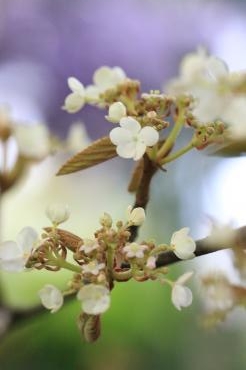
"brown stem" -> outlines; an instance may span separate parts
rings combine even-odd
[[[144,160],[144,166],[141,180],[138,189],[136,193],[135,202],[133,208],[141,207],[145,209],[149,200],[149,196],[150,186],[151,181],[158,168],[157,168],[155,163],[149,159],[149,158],[145,153]],[[130,226],[129,230],[131,234],[129,241],[131,242],[135,240],[137,238],[139,226]]]

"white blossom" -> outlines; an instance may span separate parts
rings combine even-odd
[[[133,208],[130,204],[127,209],[127,221],[132,225],[138,226],[142,225],[145,220],[145,210],[141,207],[139,207]]]
[[[67,81],[68,85],[72,92],[65,99],[65,101],[63,107],[61,108],[65,110],[69,113],[75,113],[77,112],[84,106],[86,99],[85,89],[83,84],[77,79],[74,77],[69,77]]]
[[[121,119],[122,118],[126,116],[127,112],[125,105],[121,102],[120,103],[119,101],[114,103],[109,106],[108,115],[104,117],[109,121],[113,123],[118,123]]]
[[[20,154],[25,157],[29,158],[38,159],[43,159],[49,154],[51,149],[49,129],[45,125],[41,124],[26,125],[22,124],[17,124],[13,126],[13,134],[17,143],[18,149]]]
[[[149,126],[142,128],[138,121],[133,118],[128,116],[121,119],[120,122],[120,127],[114,128],[110,133],[110,139],[113,144],[117,146],[116,150],[118,155],[123,158],[132,158],[135,160],[139,160],[143,156],[145,152],[147,147],[152,146],[158,142],[159,136],[158,132],[154,128]]]
[[[220,310],[222,311],[229,310],[233,307],[235,302],[234,297],[233,290],[230,286],[230,283],[226,276],[222,273],[217,272],[210,275],[202,277],[203,286],[204,300],[205,306],[208,311],[216,311]]]
[[[113,88],[119,84],[126,80],[126,75],[124,71],[119,67],[115,67],[111,68],[107,66],[102,66],[95,71],[93,75],[93,83],[92,85],[88,85],[85,90],[87,102],[97,102],[101,99],[99,99],[100,94],[104,93],[107,90]]]
[[[195,257],[194,250],[195,252],[196,246],[195,241],[188,235],[189,231],[189,228],[185,227],[186,228],[183,228],[178,231],[174,232],[171,238],[171,242],[170,243],[174,253],[178,258],[183,259],[190,259]]]
[[[190,279],[193,274],[193,272],[187,272],[182,275],[173,283],[172,290],[171,299],[174,306],[179,310],[183,307],[188,307],[192,302],[193,297],[192,295],[192,291],[187,287],[183,285]]]
[[[66,205],[58,203],[52,203],[54,204],[50,204],[46,209],[46,215],[55,226],[56,226],[64,222],[68,219],[70,215],[70,211],[68,207]]]
[[[54,313],[60,309],[63,304],[64,299],[62,294],[60,290],[54,286],[52,285],[47,284],[40,290],[39,290],[38,294],[44,307],[52,311],[50,313]]]
[[[78,291],[77,298],[82,301],[82,308],[85,313],[93,315],[97,315],[102,313],[106,311],[109,307],[110,305],[110,292],[105,286],[93,284],[89,284],[84,286]]]
[[[124,247],[123,246],[123,251],[126,255],[126,257],[131,258],[135,258],[133,257],[139,258],[143,258],[144,256],[144,251],[149,249],[150,248],[146,245],[140,245],[135,242],[128,244]]]
[[[35,247],[35,245],[38,240],[38,234],[33,228],[29,227],[24,227],[17,236],[16,242],[14,241],[8,241],[0,243],[0,268],[5,271],[14,272],[19,272],[24,270],[26,263],[32,252]]]
[[[84,251],[85,254],[89,254],[90,253],[94,250],[95,250],[100,247],[99,246],[97,239],[90,239],[85,238],[84,237],[83,244],[79,249],[80,251]]]
[[[97,275],[101,272],[99,271],[105,268],[105,264],[103,263],[98,263],[95,259],[87,264],[85,264],[81,266],[83,273],[89,273],[96,276]]]

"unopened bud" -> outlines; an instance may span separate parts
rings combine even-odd
[[[70,215],[70,211],[66,205],[60,204],[52,204],[46,208],[46,215],[54,225],[58,225],[64,222],[68,219]]]
[[[104,213],[100,218],[100,224],[105,227],[110,228],[111,228],[112,224],[112,219],[110,215],[108,213],[104,212]]]
[[[106,117],[107,120],[113,123],[117,123],[121,120],[120,119],[126,116],[127,112],[125,105],[121,102],[115,102],[109,106],[108,114]]]

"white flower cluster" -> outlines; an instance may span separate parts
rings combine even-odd
[[[126,75],[124,71],[119,67],[115,67],[111,68],[107,66],[102,66],[94,72],[93,79],[93,84],[86,87],[77,79],[74,77],[68,77],[68,85],[72,92],[66,97],[64,104],[62,108],[69,113],[75,113],[82,109],[85,103],[100,103],[100,94],[104,93],[107,90],[116,86],[126,80]]]
[[[180,76],[170,81],[167,87],[167,92],[172,94],[179,95],[184,93],[193,95],[198,100],[193,110],[194,115],[202,122],[212,121],[219,119],[228,124],[231,136],[234,139],[246,138],[245,120],[246,112],[246,93],[235,92],[230,88],[237,85],[245,79],[245,75],[241,74],[229,73],[227,66],[221,59],[208,55],[204,49],[197,49],[199,51],[186,55],[181,63],[180,70]]]

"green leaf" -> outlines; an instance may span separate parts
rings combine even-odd
[[[110,141],[109,137],[104,137],[94,142],[88,147],[71,158],[61,167],[57,174],[58,175],[64,175],[79,171],[91,167],[108,160],[116,156],[117,156],[116,150],[116,146]]]

